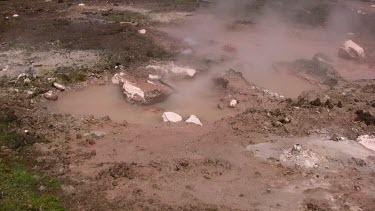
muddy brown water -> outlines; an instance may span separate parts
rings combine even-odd
[[[191,114],[197,115],[203,123],[208,122],[212,122],[228,115],[230,111],[227,109],[221,110],[216,107],[219,102],[219,93],[215,92],[202,91],[198,91],[185,92],[180,92],[171,96],[165,101],[154,105],[142,106],[129,104],[124,97],[119,86],[112,85],[93,86],[85,87],[78,90],[62,93],[59,97],[58,101],[49,103],[48,108],[51,112],[78,115],[93,115],[97,117],[109,116],[113,121],[120,122],[124,121],[137,124],[156,124],[162,122],[162,115],[164,111],[176,112],[182,116],[185,121]]]

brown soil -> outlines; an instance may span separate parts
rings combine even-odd
[[[67,210],[369,210],[375,210],[375,152],[359,144],[356,140],[360,135],[375,135],[375,81],[363,73],[374,76],[375,40],[371,34],[375,28],[369,23],[375,16],[368,3],[354,1],[344,4],[361,8],[368,13],[362,21],[369,27],[358,27],[353,39],[365,48],[366,61],[361,64],[336,58],[334,44],[324,47],[333,63],[323,67],[313,57],[316,53],[315,41],[322,46],[319,22],[325,18],[312,19],[306,14],[305,28],[295,25],[296,52],[286,55],[271,57],[284,60],[272,65],[272,73],[267,75],[268,81],[257,80],[257,72],[246,71],[249,66],[244,65],[248,55],[240,56],[247,44],[235,43],[235,37],[246,41],[243,31],[254,34],[254,49],[261,49],[262,34],[252,25],[257,23],[242,21],[225,28],[228,34],[235,32],[229,43],[224,43],[226,35],[217,39],[213,36],[194,49],[192,54],[181,54],[190,44],[175,31],[196,20],[180,15],[189,12],[202,14],[195,10],[196,1],[83,1],[85,6],[79,6],[77,1],[64,0],[63,3],[13,0],[0,2],[0,74],[5,76],[0,79],[0,125],[7,123],[6,131],[21,135],[16,142],[2,144],[1,155],[29,160],[34,169],[58,178],[62,183],[60,195]],[[151,72],[145,67],[151,63],[161,64],[170,61],[195,68],[198,72],[193,78],[166,78],[164,82],[174,88],[174,93],[164,102],[148,106],[130,105],[122,98],[120,88],[110,84],[113,73],[122,71],[145,83]],[[161,116],[164,111],[174,111],[182,115],[185,121],[192,113],[201,118],[203,126],[184,123],[163,123]],[[63,93],[53,88],[48,78],[54,77],[68,87]],[[41,95],[49,90],[58,93],[59,99],[55,102],[48,101]],[[52,62],[43,57],[61,54],[64,62]],[[119,23],[118,14],[133,18],[135,23]],[[27,72],[29,79],[13,77],[16,71]],[[164,22],[152,17],[166,17],[172,22]],[[228,104],[235,98],[238,103],[233,109]],[[351,72],[365,69],[352,78]],[[147,29],[147,34],[139,34],[138,29]],[[311,31],[311,37],[297,38]],[[311,27],[318,27],[318,36],[313,36],[315,32]],[[116,22],[107,18],[115,13]],[[299,143],[303,150],[295,150]],[[301,58],[294,57],[303,51]],[[19,13],[18,19],[11,16]],[[75,58],[68,56],[74,52]],[[3,70],[8,64],[9,70]]]

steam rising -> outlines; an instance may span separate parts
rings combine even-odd
[[[169,34],[185,41],[192,51],[194,56],[200,59],[209,59],[218,65],[210,67],[210,73],[215,74],[232,68],[243,73],[248,80],[256,84],[288,96],[297,96],[301,90],[311,89],[310,85],[291,77],[275,72],[273,66],[276,62],[285,61],[292,61],[302,58],[312,58],[315,53],[322,52],[336,59],[337,50],[340,45],[347,37],[347,33],[352,32],[358,24],[358,18],[352,11],[345,7],[339,7],[334,4],[330,4],[325,1],[290,0],[286,1],[246,0],[229,1],[223,0],[216,0],[214,4],[202,8],[188,21],[180,27],[169,28],[165,29]]]

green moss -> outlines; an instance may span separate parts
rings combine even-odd
[[[44,177],[28,170],[24,165],[14,162],[8,162],[4,160],[0,160],[0,210],[3,211],[10,210],[14,211],[33,210],[43,210],[60,211],[65,210],[56,194],[50,194],[58,189],[59,183],[48,177]]]
[[[61,67],[54,71],[54,77],[56,77],[61,83],[66,84],[70,84],[80,82],[82,82],[86,80],[88,72],[89,72],[87,68],[83,68],[65,67]]]
[[[17,139],[17,136],[14,134],[3,134],[1,131],[0,134],[0,142],[8,142],[13,141]]]

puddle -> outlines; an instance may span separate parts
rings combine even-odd
[[[75,91],[62,93],[57,102],[49,102],[48,109],[53,112],[77,115],[93,115],[97,117],[109,116],[113,121],[120,122],[125,121],[137,124],[154,124],[162,122],[162,115],[164,111],[172,111],[181,115],[185,121],[191,114],[198,116],[202,122],[212,122],[221,118],[229,113],[229,109],[225,109],[221,110],[216,107],[219,102],[219,94],[206,89],[202,91],[197,84],[185,83],[179,85],[179,90],[190,90],[178,93],[171,96],[164,102],[153,105],[146,106],[132,105],[125,100],[119,86],[113,85],[96,86],[86,87]]]
[[[322,52],[330,56],[337,54],[337,49],[340,44],[340,40],[332,39],[322,30],[300,29],[289,25],[281,26],[277,23],[261,23],[254,26],[243,27],[238,29],[229,27],[230,21],[209,15],[205,15],[201,17],[199,15],[191,18],[190,22],[181,25],[177,27],[164,27],[160,29],[176,39],[183,40],[191,51],[193,56],[200,58],[206,58],[220,63],[219,67],[211,68],[210,71],[216,73],[232,69],[242,72],[245,78],[250,82],[259,86],[287,97],[295,98],[304,91],[321,89],[319,86],[312,84],[308,81],[288,74],[275,73],[274,68],[274,64],[281,61],[293,61],[299,58],[312,58],[317,52]]]
[[[312,84],[307,81],[289,74],[279,73],[274,72],[271,77],[268,75],[255,74],[243,75],[247,80],[252,79],[256,85],[260,86],[277,93],[286,97],[293,98],[297,98],[303,91],[318,90],[322,89],[319,86]]]
[[[352,80],[369,79],[375,79],[375,69],[368,66],[370,65],[366,64],[363,64],[357,63],[350,61],[341,60],[337,65],[337,69],[341,76],[348,80]]]

